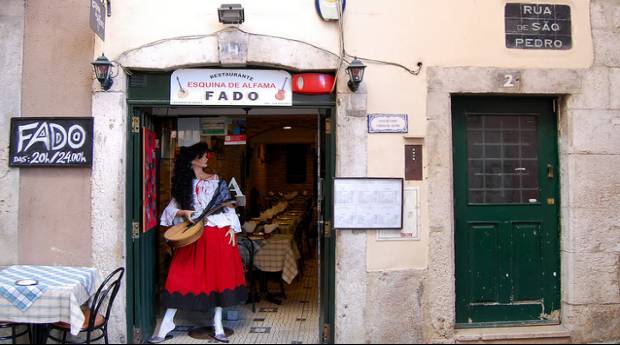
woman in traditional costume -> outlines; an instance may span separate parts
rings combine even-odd
[[[221,342],[228,342],[222,324],[222,308],[229,307],[244,303],[247,298],[247,292],[243,266],[236,243],[236,233],[241,232],[240,222],[234,208],[224,207],[203,219],[205,226],[203,235],[195,242],[189,245],[175,249],[162,296],[162,306],[167,310],[158,331],[149,341],[160,342],[166,339],[166,335],[175,328],[173,319],[177,309],[207,312],[215,308],[213,324],[215,331],[214,337]],[[207,174],[204,170],[211,155],[205,143],[199,143],[188,147],[182,147],[175,164],[172,191],[173,198],[162,214],[160,222],[161,226],[172,226],[187,220],[197,219],[201,214],[232,200],[227,183],[216,175]]]

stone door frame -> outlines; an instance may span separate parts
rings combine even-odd
[[[298,71],[335,71],[341,62],[337,55],[327,50],[295,40],[245,33],[230,27],[215,34],[158,41],[128,50],[112,58],[119,71],[109,92],[101,90],[97,81],[93,81],[92,111],[95,126],[94,157],[92,172],[92,192],[91,197],[92,219],[91,229],[93,236],[92,246],[93,262],[100,271],[107,272],[127,264],[126,217],[126,157],[128,125],[127,87],[128,75],[133,70],[168,71],[181,68],[208,67],[242,68],[246,66],[261,66]],[[353,94],[348,89],[343,70],[337,82],[337,124],[341,117],[352,116],[364,121],[358,114],[365,114],[366,100],[364,88]],[[115,316],[109,324],[111,338],[124,343],[128,340],[123,336],[132,330],[126,330],[126,303],[115,304]],[[338,156],[342,156],[342,151],[359,150],[347,133],[337,131],[337,141],[344,144],[336,148]],[[117,300],[126,301],[125,289],[121,289]]]
[[[454,340],[456,298],[455,288],[454,222],[453,183],[452,118],[451,95],[523,95],[554,96],[558,98],[558,131],[560,159],[560,191],[562,205],[566,205],[566,195],[570,187],[565,173],[568,162],[566,131],[572,111],[568,106],[568,96],[581,93],[581,74],[575,70],[563,69],[508,69],[468,67],[434,68],[427,69],[427,131],[425,141],[427,146],[428,184],[428,201],[430,232],[429,263],[423,305],[427,321],[424,327],[425,339],[439,341]],[[560,237],[563,244],[567,239],[569,227],[565,220],[567,215],[567,208],[562,206],[561,213],[562,220]],[[507,74],[518,75],[520,81],[510,88],[505,87],[504,76]],[[561,276],[562,291],[564,290],[570,274],[563,265]],[[565,252],[561,251],[561,262],[565,261]]]

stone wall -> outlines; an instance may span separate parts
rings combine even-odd
[[[563,281],[562,312],[563,322],[571,331],[573,341],[581,343],[590,342],[620,342],[620,220],[618,213],[620,202],[620,112],[620,9],[616,0],[593,0],[591,4],[591,17],[594,48],[594,63],[592,67],[582,72],[583,87],[580,93],[568,98],[566,105],[569,109],[570,116],[563,129],[566,133],[566,143],[561,153],[562,169],[569,189],[564,189],[563,208],[563,230],[568,232],[562,244],[563,273],[566,277]]]
[[[423,343],[422,330],[422,300],[424,285],[425,270],[404,270],[369,272],[367,266],[367,232],[363,230],[336,230],[336,250],[335,343]],[[347,78],[340,78],[338,86],[338,103],[336,123],[336,177],[368,177],[367,146],[368,141],[367,120],[367,92],[365,84],[361,83],[359,91],[351,93],[346,84]]]
[[[94,161],[92,169],[91,192],[91,205],[92,211],[91,226],[93,234],[92,243],[92,259],[95,266],[104,277],[118,267],[126,267],[126,205],[125,201],[126,191],[127,115],[126,94],[124,90],[126,82],[126,75],[121,72],[114,80],[114,86],[110,91],[104,92],[98,88],[100,84],[95,80],[92,102],[92,114],[94,118],[94,128],[95,138],[93,148]],[[126,293],[126,288],[134,283],[125,279],[124,283],[118,293],[108,327],[111,343],[127,343],[127,334],[132,330],[126,330],[127,308],[132,307],[127,304]]]
[[[23,44],[25,9],[24,0],[5,0],[0,7],[0,64],[0,121],[0,149],[0,254],[0,266],[16,264],[18,255],[18,227],[19,185],[19,169],[8,167],[9,143],[10,117],[21,117],[21,97],[23,54]]]

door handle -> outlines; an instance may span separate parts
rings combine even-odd
[[[547,178],[549,179],[553,179],[554,177],[554,168],[551,164],[547,164]]]

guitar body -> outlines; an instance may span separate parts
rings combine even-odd
[[[188,221],[175,225],[171,227],[165,232],[164,237],[171,247],[175,249],[186,246],[195,242],[201,237],[204,231],[204,220],[200,220],[193,224]]]

